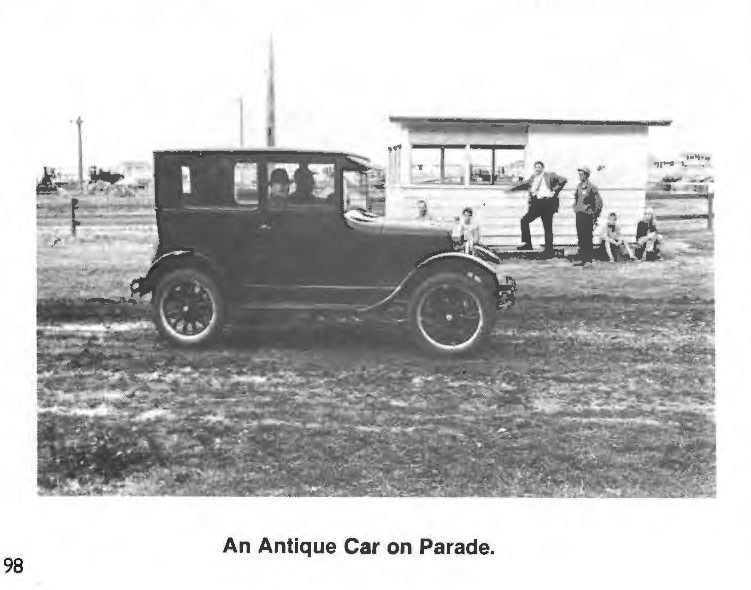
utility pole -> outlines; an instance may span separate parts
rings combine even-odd
[[[78,130],[78,170],[79,190],[83,193],[84,184],[83,183],[83,170],[82,147],[82,125],[83,121],[80,114],[75,121],[70,121],[77,124]]]
[[[240,148],[244,147],[244,124],[243,101],[243,97],[238,97],[239,105],[239,122],[240,130],[239,128],[240,134]]]
[[[274,75],[273,36],[269,38],[269,56],[268,69],[267,92],[267,118],[266,141],[268,147],[275,147],[275,100]]]

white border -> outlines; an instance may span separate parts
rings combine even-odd
[[[78,588],[308,587],[456,587],[697,588],[741,586],[748,577],[744,562],[749,554],[749,390],[745,373],[749,352],[748,227],[747,162],[749,130],[747,73],[749,7],[745,2],[675,3],[674,10],[698,8],[721,16],[722,29],[695,22],[703,42],[685,45],[686,51],[711,51],[716,57],[717,70],[703,74],[716,133],[717,185],[717,335],[718,499],[694,500],[321,499],[37,498],[35,489],[35,224],[32,180],[36,175],[35,154],[46,135],[36,116],[55,93],[38,91],[41,75],[63,39],[34,39],[35,23],[47,7],[34,5],[23,21],[15,20],[23,3],[0,6],[0,46],[5,80],[0,138],[2,142],[4,223],[2,231],[4,328],[2,342],[3,384],[0,396],[0,474],[0,555],[24,555],[27,571],[23,579],[0,578],[3,587]],[[263,534],[341,540],[347,536],[415,539],[422,535],[489,539],[496,551],[494,558],[379,558],[263,559],[221,555],[220,549],[226,535],[256,539]],[[453,15],[464,6],[430,4],[425,9]],[[591,4],[569,3],[581,12],[583,30],[592,25],[585,12]],[[104,26],[100,21],[86,21],[68,35],[83,34],[87,25]],[[650,19],[650,3],[629,3]],[[85,6],[94,19],[99,3]],[[179,10],[190,10],[201,4],[187,2]],[[324,12],[330,17],[338,8],[332,5]]]

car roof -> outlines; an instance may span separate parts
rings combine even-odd
[[[156,150],[153,154],[204,154],[223,155],[266,154],[266,153],[278,155],[290,154],[299,155],[313,155],[340,156],[362,160],[369,161],[369,158],[349,152],[333,150],[307,149],[277,147],[263,147],[259,148],[220,148],[198,149],[186,149]]]
[[[356,170],[366,170],[371,168],[370,159],[364,156],[344,151],[274,147],[262,147],[260,148],[222,148],[161,150],[157,150],[153,152],[155,156],[160,155],[220,155],[235,156],[250,155],[255,156],[267,154],[297,156],[324,156],[344,158]]]

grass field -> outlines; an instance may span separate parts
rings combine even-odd
[[[129,280],[146,272],[156,240],[147,207],[93,206],[85,212],[98,222],[82,225],[75,240],[65,225],[66,208],[45,203],[38,211],[38,457],[40,494],[614,496],[714,496],[715,484],[713,235],[705,230],[669,230],[665,261],[658,263],[601,265],[579,270],[563,260],[507,262],[506,269],[519,280],[519,304],[500,318],[488,347],[474,358],[448,362],[421,355],[406,341],[402,324],[373,317],[359,321],[294,317],[275,327],[264,323],[230,331],[222,343],[204,351],[177,350],[160,341],[148,320],[148,302],[127,301]]]

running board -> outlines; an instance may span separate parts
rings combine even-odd
[[[356,305],[335,303],[317,303],[313,304],[309,303],[283,302],[254,302],[237,307],[238,311],[321,311],[351,312],[362,312],[366,309]]]

